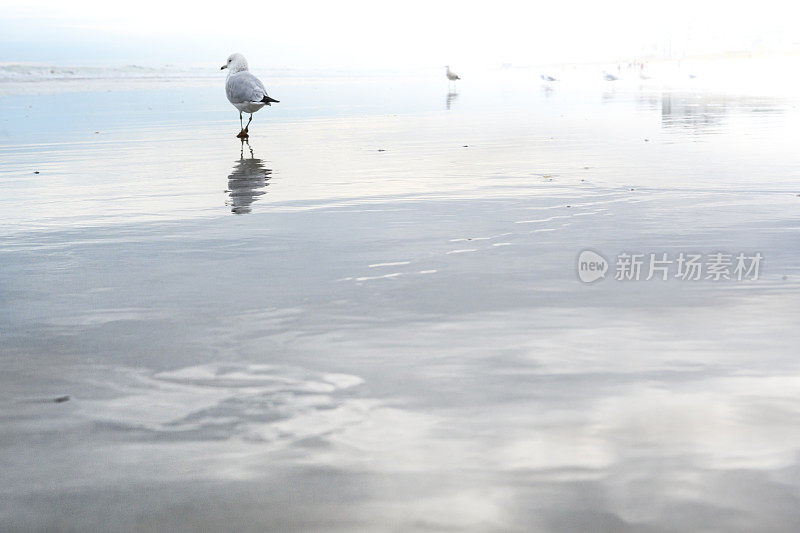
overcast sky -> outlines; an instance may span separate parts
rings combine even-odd
[[[233,51],[242,52],[255,64],[279,68],[420,68],[450,65],[489,66],[613,60],[635,57],[648,51],[698,53],[800,42],[796,13],[789,3],[770,0],[750,3],[687,1],[667,2],[627,1],[555,1],[541,4],[532,2],[406,0],[402,2],[357,1],[293,2],[248,1],[236,12],[237,2],[137,0],[123,4],[107,1],[0,0],[0,63],[27,62],[62,65],[204,65],[220,63]]]

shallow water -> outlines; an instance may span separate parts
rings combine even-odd
[[[0,350],[0,523],[7,529],[204,529],[279,530],[794,531],[800,521],[798,320],[800,316],[800,175],[796,147],[800,124],[797,98],[716,92],[689,84],[542,84],[531,76],[506,70],[449,91],[438,78],[276,78],[267,85],[281,103],[255,114],[248,145],[236,140],[236,113],[224,100],[221,79],[97,81],[29,82],[34,89],[0,91],[0,262]],[[586,248],[612,258],[619,253],[762,253],[758,281],[616,281],[612,267],[605,280],[583,285],[576,274],[576,257]]]

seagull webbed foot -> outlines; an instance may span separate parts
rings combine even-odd
[[[236,137],[241,139],[245,139],[249,138],[249,136],[248,129],[246,128],[242,130]]]

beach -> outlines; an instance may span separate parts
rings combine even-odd
[[[0,472],[0,530],[478,531],[793,531],[800,520],[798,469],[800,398],[800,234],[799,97],[790,91],[724,91],[697,78],[676,83],[634,79],[542,82],[534,69],[500,69],[465,78],[449,89],[441,72],[373,76],[261,74],[278,103],[255,114],[247,144],[237,139],[238,113],[225,99],[222,76],[105,76],[0,82],[0,302]],[[675,276],[678,255],[764,257],[757,273],[693,280]],[[621,253],[670,258],[667,280],[643,270],[640,279],[616,279]],[[578,277],[578,256],[588,249],[609,261],[605,277],[587,284]]]

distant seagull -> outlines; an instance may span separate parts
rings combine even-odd
[[[268,106],[273,102],[280,102],[267,95],[266,89],[261,81],[248,71],[248,64],[243,55],[235,53],[228,58],[226,64],[220,68],[229,70],[226,82],[226,94],[229,101],[239,110],[241,130],[237,137],[244,139],[249,137],[248,128],[252,120],[252,115],[264,106]],[[246,126],[242,126],[242,112],[250,113],[250,117]]]
[[[542,74],[540,77],[543,81],[550,82],[558,81],[557,79],[553,77],[548,75],[546,76]]]
[[[456,82],[454,81],[459,80],[461,79],[458,75],[451,71],[449,66],[446,66],[446,75],[449,81]]]
[[[607,81],[617,81],[618,79],[618,77],[608,73],[604,73],[604,79]]]

